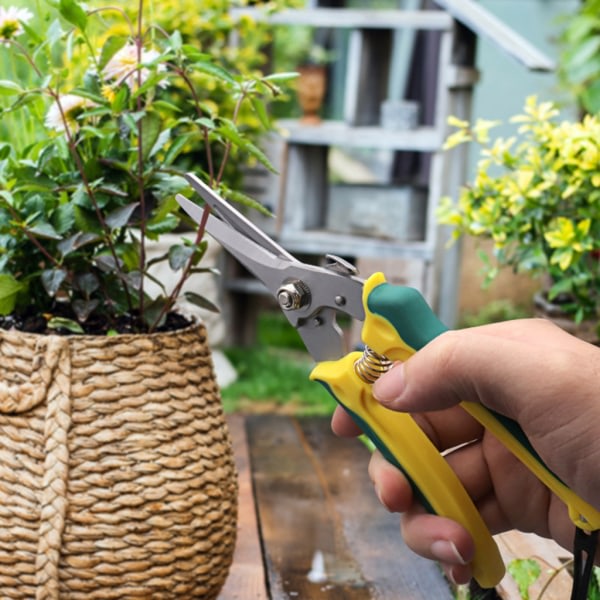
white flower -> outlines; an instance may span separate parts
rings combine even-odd
[[[65,131],[65,119],[70,131],[78,128],[77,118],[84,110],[98,105],[91,100],[71,94],[67,94],[59,97],[59,101],[54,103],[47,112],[45,120],[46,127],[61,132]]]
[[[151,73],[148,68],[142,67],[138,74],[137,68],[138,62],[138,49],[134,43],[129,43],[122,48],[108,61],[103,70],[103,75],[106,81],[112,81],[116,84],[126,83],[131,90],[137,87],[138,79],[143,83],[147,80]],[[155,60],[160,54],[154,50],[142,50],[141,57],[141,64],[148,64]],[[158,65],[157,71],[165,71],[164,65]],[[160,86],[166,86],[166,81],[161,81]]]
[[[24,33],[22,23],[26,23],[34,16],[27,8],[19,8],[12,6],[7,8],[0,6],[0,39],[6,42]]]

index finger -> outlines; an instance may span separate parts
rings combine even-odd
[[[361,434],[363,432],[344,408],[338,405],[335,410],[332,416],[331,425],[333,432],[340,437],[355,437]]]
[[[411,415],[426,434],[439,451],[444,451],[471,442],[480,438],[483,432],[483,427],[459,406],[444,410]],[[343,407],[338,406],[332,416],[331,427],[335,434],[344,437],[354,437],[363,433],[361,429]],[[390,410],[390,419],[394,418],[395,411]]]

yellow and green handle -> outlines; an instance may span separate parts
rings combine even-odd
[[[321,382],[354,419],[365,433],[388,460],[403,472],[411,483],[415,494],[429,512],[452,519],[461,524],[470,532],[475,542],[475,555],[471,565],[474,577],[482,587],[494,587],[504,575],[504,566],[497,547],[480,515],[455,473],[409,414],[389,411],[373,399],[370,384],[364,382],[354,371],[354,363],[362,357],[362,352],[353,352],[339,360],[319,363],[311,374],[311,379]],[[437,318],[419,292],[412,288],[387,284],[382,273],[375,273],[365,283],[363,295],[366,316],[362,331],[363,342],[376,352],[394,361],[403,361],[447,329]],[[547,468],[517,423],[477,403],[464,402],[460,405],[489,430],[543,482],[568,505],[571,518],[576,525],[587,530],[600,529],[600,512],[581,499]]]

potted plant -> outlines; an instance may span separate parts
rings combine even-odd
[[[142,0],[132,12],[124,5],[61,0],[38,6],[36,14],[21,7],[0,7],[0,104],[2,108],[0,156],[0,497],[1,506],[0,595],[28,598],[115,597],[216,598],[227,574],[235,542],[237,489],[231,448],[203,324],[176,311],[182,285],[191,274],[205,270],[201,263],[206,247],[203,230],[178,229],[184,221],[173,195],[190,190],[182,174],[191,169],[230,198],[245,199],[223,180],[229,163],[247,156],[271,166],[252,140],[258,124],[268,125],[265,99],[278,93],[277,77],[244,72],[193,43],[193,39],[147,19]],[[165,261],[179,277],[172,291],[157,280],[158,294],[148,294],[151,263]],[[180,230],[179,240],[163,255],[148,260],[147,242]],[[204,28],[213,15],[216,28],[224,16],[206,10]],[[207,306],[198,294],[187,294],[189,300]],[[252,117],[255,125],[249,130],[244,119]]]
[[[327,33],[308,26],[284,26],[276,29],[274,35],[274,53],[279,67],[284,71],[294,71],[298,73],[298,77],[295,83],[296,95],[302,114],[301,122],[306,125],[317,125],[321,123],[321,117],[320,113],[327,89],[328,77],[328,64],[334,59],[334,53],[327,49],[326,45],[316,40]]]
[[[442,200],[438,213],[441,223],[452,226],[454,238],[467,235],[493,240],[493,258],[485,257],[486,278],[491,281],[500,267],[509,266],[517,272],[525,272],[542,279],[545,284],[537,305],[548,307],[548,303],[573,325],[589,322],[596,337],[600,296],[600,123],[597,117],[587,115],[580,121],[561,120],[559,110],[551,102],[540,102],[534,96],[527,98],[523,113],[510,119],[519,126],[514,136],[490,139],[490,131],[498,122],[479,120],[473,125],[453,118],[450,123],[458,128],[447,140],[446,149],[464,143],[476,143],[481,149],[476,174],[472,182],[462,188],[456,203],[448,198]]]

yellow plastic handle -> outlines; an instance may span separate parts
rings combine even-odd
[[[354,372],[354,364],[363,354],[352,353],[337,361],[319,363],[313,371],[310,378],[321,382],[344,408],[349,412],[360,427],[390,462],[402,470],[410,482],[416,495],[429,512],[449,518],[463,525],[470,533],[475,542],[475,555],[471,565],[474,577],[481,587],[488,588],[496,586],[504,574],[504,565],[496,545],[480,515],[455,473],[410,415],[390,411],[373,399],[370,385],[362,381]]]

